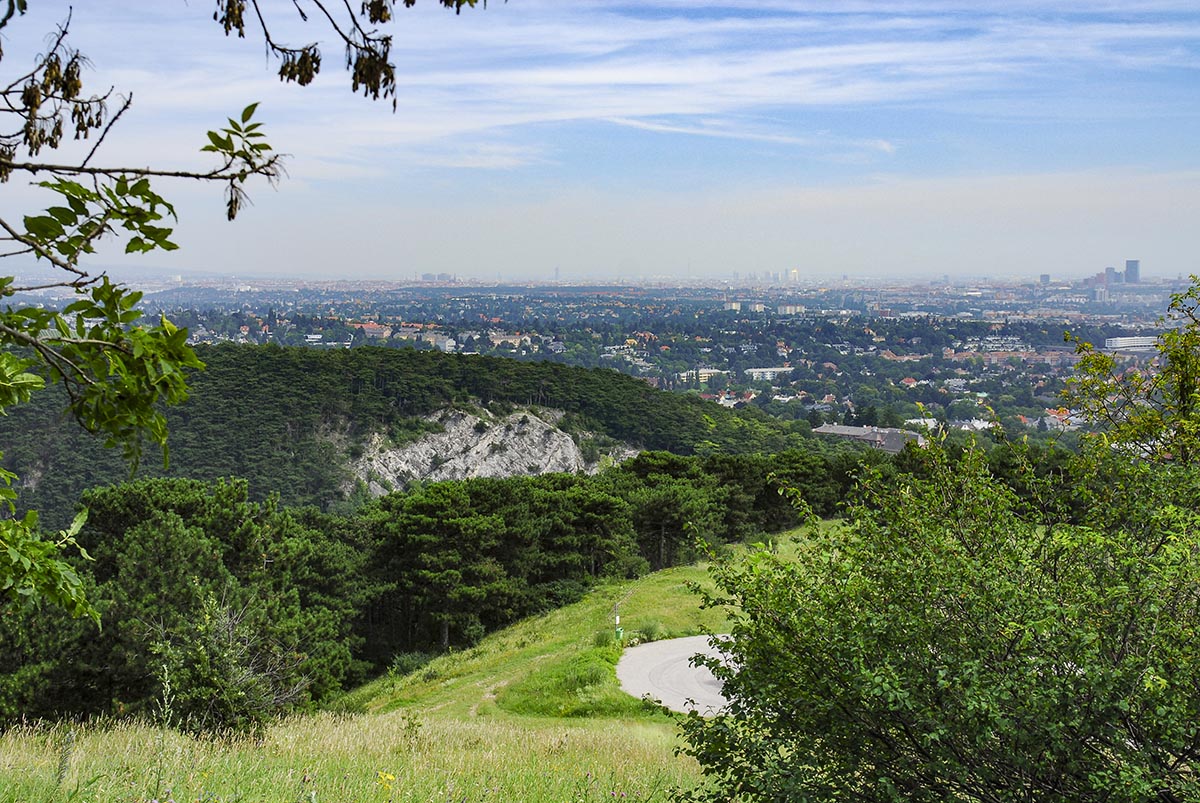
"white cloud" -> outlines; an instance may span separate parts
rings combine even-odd
[[[714,125],[675,125],[647,119],[634,119],[613,117],[606,119],[614,124],[652,132],[673,134],[759,141],[791,145],[811,145],[813,140],[787,135],[730,128],[722,124]]]
[[[1035,3],[997,5],[930,2],[837,4],[790,2],[654,3],[533,3],[524,0],[454,17],[428,3],[411,10],[398,9],[394,31],[402,110],[428,138],[533,122],[677,115],[743,114],[761,109],[904,102],[944,102],[983,91],[1019,93],[1025,81],[1041,81],[1055,71],[1091,68],[1138,70],[1195,65],[1200,29],[1194,10],[1188,19],[1169,23],[1137,16],[1148,9],[1187,10],[1180,2],[1123,5],[1119,17],[1097,20],[1093,4],[1059,4],[1050,13]],[[345,92],[336,49],[327,45],[325,76],[305,93],[282,92],[257,44],[225,39],[214,25],[185,5],[174,28],[163,29],[167,16],[159,8],[148,23],[135,15],[96,27],[86,7],[77,11],[77,24],[103,51],[105,38],[129,43],[125,53],[97,52],[98,67],[115,54],[124,64],[144,63],[142,70],[105,72],[118,85],[132,84],[142,103],[168,114],[227,109],[229,97],[267,97],[299,118]],[[352,127],[379,116],[379,104],[334,102],[345,125]],[[707,15],[705,9],[772,12],[769,16]],[[649,7],[676,10],[671,16],[620,13]],[[276,3],[279,18],[294,18],[286,3]],[[319,29],[312,25],[295,29],[310,38]],[[133,7],[158,8],[162,3],[144,0]]]

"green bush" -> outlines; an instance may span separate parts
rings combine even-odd
[[[174,631],[159,633],[151,649],[162,660],[158,676],[176,725],[189,732],[222,735],[257,734],[271,719],[288,710],[305,695],[308,683],[300,670],[304,656],[263,639],[252,622],[248,610],[233,610],[210,595],[205,601],[197,617]]]
[[[399,653],[395,655],[389,668],[389,674],[400,676],[407,675],[423,668],[437,657],[435,653],[416,651]]]
[[[803,800],[910,801],[917,803],[1012,801],[1139,803],[1200,800],[1200,761],[1196,749],[1200,704],[1200,655],[1195,648],[1200,612],[1200,467],[1132,461],[1102,442],[1079,458],[1071,482],[1030,481],[1031,505],[991,474],[981,450],[969,449],[953,461],[937,443],[920,456],[919,472],[888,477],[880,471],[865,480],[845,527],[813,528],[803,548],[790,557],[762,550],[712,564],[717,590],[709,601],[727,606],[733,626],[722,646],[732,661],[709,663],[733,704],[718,717],[684,719],[685,752],[699,761],[710,783],[683,798],[690,801],[764,803]],[[1036,467],[1019,450],[1014,456],[1022,476],[1036,478]]]

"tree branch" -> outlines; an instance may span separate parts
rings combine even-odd
[[[43,246],[19,233],[4,219],[0,217],[0,227],[7,231],[13,240],[24,244],[37,255],[59,268],[81,277],[88,277],[87,273],[73,264],[63,260],[47,250]]]
[[[7,0],[7,7],[3,17],[0,17],[0,29],[3,29],[14,15],[16,11],[16,7],[15,0]]]
[[[69,395],[74,399],[75,395],[70,386],[72,382],[84,385],[95,385],[96,381],[89,376],[80,366],[50,346],[44,341],[24,331],[0,322],[0,333],[15,341],[31,348],[41,355],[46,364],[60,375],[63,379]],[[107,343],[107,347],[115,347],[115,344]],[[62,366],[69,366],[70,372]]]
[[[146,167],[90,167],[84,164],[76,165],[55,164],[32,162],[17,162],[0,159],[0,167],[35,174],[42,172],[55,174],[101,176],[117,179],[120,175],[146,177],[183,178],[199,180],[226,180],[239,178],[240,172],[228,172],[234,163],[230,160],[219,168],[206,172],[179,170],[162,170]],[[255,167],[246,172],[270,177],[277,176],[279,155],[274,155],[261,165]]]
[[[132,93],[124,99],[120,108],[110,119],[95,142],[93,146],[81,163],[80,167],[86,167],[102,144],[110,131],[120,118],[130,107],[132,103]]]
[[[291,54],[300,53],[308,49],[317,47],[315,43],[297,48],[293,48],[277,44],[271,35],[260,8],[257,0],[252,0],[252,5],[254,9],[262,31],[265,43],[271,51],[280,54]],[[305,14],[300,11],[302,18],[308,20]]]
[[[72,281],[63,281],[38,285],[23,286],[11,288],[13,292],[27,292],[46,289],[63,288],[68,288],[81,289],[98,281],[102,277],[97,276],[93,277],[85,276]],[[11,254],[2,254],[0,257],[11,256]]]

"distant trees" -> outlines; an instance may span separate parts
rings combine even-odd
[[[256,347],[228,345],[198,349],[208,369],[191,380],[190,401],[169,413],[172,434],[172,472],[207,480],[228,476],[245,477],[255,499],[276,491],[287,504],[324,506],[341,497],[349,451],[371,431],[387,432],[452,404],[535,404],[570,412],[575,429],[647,448],[692,453],[700,447],[738,453],[770,453],[812,445],[797,428],[753,410],[728,410],[688,397],[665,393],[613,371],[406,349],[365,348],[327,351],[273,346]],[[15,472],[42,476],[37,486],[23,489],[23,503],[42,508],[53,527],[68,524],[76,497],[96,477],[119,477],[126,472],[120,460],[99,450],[94,440],[64,424],[58,414],[63,398],[50,389],[0,419],[0,435],[9,445],[4,465]],[[145,465],[142,474],[162,473],[162,467]]]

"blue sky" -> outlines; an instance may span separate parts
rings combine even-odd
[[[316,84],[304,89],[279,83],[258,39],[227,40],[211,18],[211,0],[76,2],[71,36],[94,63],[88,81],[134,95],[134,107],[106,144],[110,163],[200,166],[203,132],[255,100],[275,147],[289,154],[288,181],[253,192],[254,205],[234,225],[223,223],[218,189],[164,184],[159,191],[179,201],[181,252],[140,258],[169,272],[405,279],[430,270],[483,279],[584,279],[727,278],[795,269],[810,278],[1080,276],[1139,257],[1146,275],[1172,276],[1200,270],[1200,7],[1172,0],[1111,2],[707,0],[632,3],[600,0],[510,0],[456,16],[427,0],[396,10],[394,56],[401,77],[397,108],[351,95],[338,48],[316,21],[300,25],[290,0],[264,2],[280,40],[326,42],[324,72]],[[67,2],[32,0],[30,13],[5,30],[3,72],[8,77],[67,13]],[[0,205],[8,213],[36,200],[29,190],[9,184]]]

